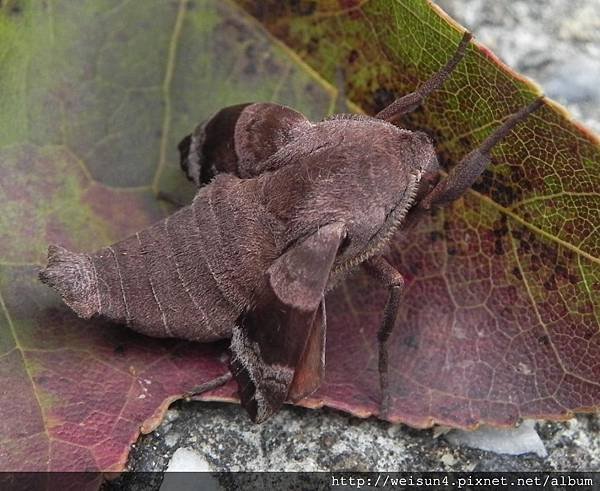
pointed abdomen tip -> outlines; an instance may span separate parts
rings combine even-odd
[[[48,265],[39,272],[39,279],[59,293],[65,303],[81,317],[90,318],[99,311],[98,299],[97,280],[91,257],[87,254],[71,252],[61,246],[50,245],[48,249]]]

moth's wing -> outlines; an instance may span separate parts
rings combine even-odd
[[[325,363],[326,331],[326,322],[325,303],[323,298],[320,304],[316,314],[313,320],[313,324],[308,341],[300,360],[296,367],[293,380],[288,394],[287,399],[293,402],[296,402],[311,394],[320,387],[324,375]]]
[[[187,177],[199,187],[209,182],[217,173],[226,172],[245,178],[254,177],[262,171],[261,164],[270,156],[293,139],[298,130],[311,124],[302,114],[288,107],[272,103],[246,103],[227,107],[222,109],[206,121],[198,125],[194,131],[179,143],[180,164]]]
[[[315,321],[321,304],[331,269],[344,234],[344,225],[339,222],[323,227],[288,250],[277,259],[266,272],[266,285],[254,307],[240,319],[240,325],[234,328],[231,346],[232,355],[231,366],[233,374],[239,384],[242,404],[256,423],[264,421],[279,409],[288,396],[299,364],[314,332],[323,326],[322,318]],[[313,380],[299,380],[295,389],[297,393],[314,384]],[[317,337],[323,335],[323,331],[315,333]]]

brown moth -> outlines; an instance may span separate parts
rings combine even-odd
[[[54,288],[77,314],[84,318],[100,315],[146,335],[206,342],[231,337],[231,370],[238,383],[242,403],[255,422],[262,422],[276,412],[286,400],[296,401],[312,393],[320,384],[324,373],[326,321],[324,294],[348,272],[360,265],[390,289],[378,338],[382,412],[388,407],[387,342],[395,322],[404,279],[380,254],[395,232],[416,222],[429,209],[460,197],[481,174],[489,162],[492,147],[542,104],[541,97],[511,116],[478,147],[442,178],[432,142],[425,134],[395,127],[391,121],[416,108],[427,95],[441,86],[465,54],[471,35],[466,32],[453,58],[417,90],[397,100],[374,117],[340,114],[314,124],[294,109],[271,103],[251,103],[224,108],[180,143],[182,168],[199,189],[192,203],[163,220],[119,242],[91,254],[70,252],[58,246],[49,246],[48,266],[39,273],[42,281]]]

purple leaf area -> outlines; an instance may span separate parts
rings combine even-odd
[[[327,116],[335,105],[336,89],[331,86],[338,66],[345,67],[347,97],[365,112],[374,113],[395,96],[412,90],[449,58],[461,35],[456,25],[425,1],[293,2],[150,2],[142,11],[129,1],[111,8],[59,0],[47,5],[16,0],[19,9],[0,7],[0,46],[13,46],[0,60],[0,281],[0,470],[123,470],[132,442],[158,425],[168,405],[192,388],[228,372],[226,342],[206,345],[145,337],[99,320],[81,321],[36,276],[50,242],[75,250],[89,252],[126,237],[165,216],[168,207],[155,197],[160,190],[182,198],[194,192],[178,169],[177,141],[222,106],[254,100],[274,101],[297,108],[314,120]],[[387,256],[408,280],[390,350],[392,406],[385,419],[424,428],[435,423],[468,428],[483,423],[508,426],[523,417],[568,418],[573,412],[595,410],[600,404],[600,246],[595,227],[600,221],[600,150],[597,138],[572,121],[551,101],[495,149],[491,168],[466,196],[425,220],[409,234],[396,236]],[[453,78],[402,124],[425,130],[438,141],[442,163],[449,168],[507,116],[537,94],[538,89],[502,66],[487,49],[473,45]],[[310,407],[331,406],[359,416],[379,415],[376,335],[387,293],[363,274],[354,274],[327,297],[327,364],[325,381],[319,391],[299,404]],[[202,398],[235,401],[237,386],[231,382]]]

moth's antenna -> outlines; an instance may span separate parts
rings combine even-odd
[[[544,96],[540,96],[527,106],[521,109],[507,118],[503,124],[499,127],[481,143],[480,147],[477,149],[480,153],[485,154],[489,153],[496,144],[501,140],[506,137],[518,123],[524,120],[532,113],[538,110],[544,104]]]
[[[465,32],[452,58],[436,73],[421,85],[417,90],[402,97],[396,100],[377,114],[375,117],[390,122],[394,120],[403,114],[410,112],[417,108],[424,99],[434,91],[440,88],[449,77],[455,68],[465,55],[467,47],[472,37],[471,32]]]
[[[528,105],[507,118],[502,125],[495,129],[479,146],[464,157],[459,164],[452,168],[447,177],[439,182],[436,186],[418,205],[423,209],[427,209],[457,199],[470,187],[489,165],[491,158],[490,153],[493,147],[510,133],[516,125],[523,121],[532,113],[539,109],[544,104],[544,97],[540,96]]]

